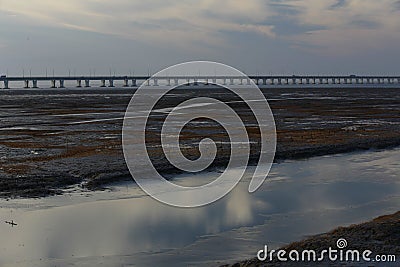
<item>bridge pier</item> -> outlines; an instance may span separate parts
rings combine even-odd
[[[65,88],[64,85],[64,80],[60,80],[59,83],[59,88]]]
[[[82,81],[81,80],[77,80],[77,87],[80,88],[82,87]]]
[[[9,82],[6,80],[3,81],[4,85],[3,89],[9,89]]]
[[[106,82],[104,79],[102,81],[101,79],[101,83],[100,87],[106,87]]]
[[[25,83],[24,88],[30,88],[29,85],[29,80],[25,80],[24,83],[24,85]]]
[[[136,79],[133,79],[132,82],[132,87],[137,87],[137,83]]]
[[[124,79],[124,83],[123,87],[129,87],[129,83],[128,79]]]
[[[115,80],[111,79],[109,81],[109,86],[110,88],[114,87],[114,81]]]
[[[85,86],[86,88],[90,87],[90,80],[85,80]]]
[[[38,88],[38,81],[37,80],[33,80],[33,87],[31,88]]]
[[[51,88],[56,88],[56,80],[51,80]]]

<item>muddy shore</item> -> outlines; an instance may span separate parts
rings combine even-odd
[[[330,232],[314,236],[301,241],[290,244],[281,248],[283,250],[289,252],[295,250],[300,251],[309,250],[320,251],[329,247],[336,248],[338,239],[345,239],[348,245],[345,249],[362,251],[369,250],[373,252],[370,257],[372,259],[377,255],[395,255],[398,263],[400,252],[400,232],[397,230],[400,229],[400,211],[394,214],[379,217],[369,222],[357,225],[352,225],[348,227],[340,227]],[[299,266],[299,263],[293,262],[280,262],[276,259],[269,263],[262,262],[257,259],[252,259],[230,265],[225,265],[221,267],[252,267],[275,266]],[[326,261],[315,263],[302,263],[301,266],[391,266],[397,266],[395,262],[378,263],[364,262],[361,259],[360,262],[344,263],[346,262],[330,262]]]
[[[0,198],[27,197],[41,197],[60,193],[69,186],[78,185],[93,190],[100,189],[111,182],[130,179],[121,148],[121,138],[122,120],[125,110],[134,91],[126,89],[102,89],[74,90],[65,89],[61,90],[6,90],[0,92]],[[400,99],[397,89],[264,89],[264,93],[269,102],[275,117],[278,137],[276,161],[291,159],[300,159],[329,154],[352,152],[357,150],[384,149],[400,145]],[[218,125],[206,121],[191,124],[184,128],[181,139],[183,153],[189,157],[196,158],[198,154],[197,144],[204,136],[204,132],[221,144],[217,160],[211,168],[222,167],[227,163],[229,152],[229,145],[223,143],[227,137]],[[162,123],[162,116],[155,116],[149,125],[149,146],[154,164],[161,173],[170,175],[177,171],[163,157],[162,148],[159,142],[159,128]],[[186,91],[174,92],[163,101],[159,108],[173,107],[183,99],[200,96],[216,97],[227,103],[237,101],[236,97],[219,90],[202,89]],[[245,105],[235,103],[234,108],[238,113],[243,115],[251,141],[251,162],[257,162],[260,143],[258,130],[248,113]]]

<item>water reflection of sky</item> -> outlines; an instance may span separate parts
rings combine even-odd
[[[361,222],[383,214],[398,211],[400,202],[400,181],[398,176],[400,169],[400,149],[390,151],[372,152],[322,157],[304,161],[293,161],[274,165],[270,178],[256,194],[247,194],[248,178],[243,180],[233,192],[218,202],[203,208],[193,209],[178,209],[161,204],[146,196],[133,184],[116,186],[113,191],[89,193],[76,192],[40,200],[14,200],[1,202],[0,220],[15,220],[19,226],[12,228],[4,223],[0,224],[0,266],[65,266],[72,262],[79,266],[93,266],[101,262],[108,266],[118,266],[135,263],[139,266],[168,266],[205,265],[251,257],[265,244],[275,247],[311,234],[327,231],[337,226]],[[212,179],[215,173],[176,178],[182,184],[190,184],[201,179]]]

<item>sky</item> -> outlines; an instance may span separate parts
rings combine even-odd
[[[45,0],[0,0],[0,73],[12,75],[54,73],[58,75],[69,74],[137,74],[152,74],[166,67],[187,61],[202,60],[216,61],[233,66],[249,75],[260,74],[298,74],[400,74],[399,64],[400,60],[399,46],[400,42],[400,1],[396,0],[190,0],[71,0],[64,1]]]

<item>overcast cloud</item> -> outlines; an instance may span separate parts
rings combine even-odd
[[[2,51],[0,62],[0,73],[18,74],[25,69],[41,75],[47,68],[61,74],[70,71],[81,73],[106,73],[110,70],[122,73],[141,73],[154,72],[166,66],[190,60],[212,60],[230,64],[248,73],[361,73],[396,73],[400,54],[397,49],[400,39],[400,2],[393,0],[254,0],[113,0],[71,0],[65,1],[43,0],[0,0],[0,47]]]

